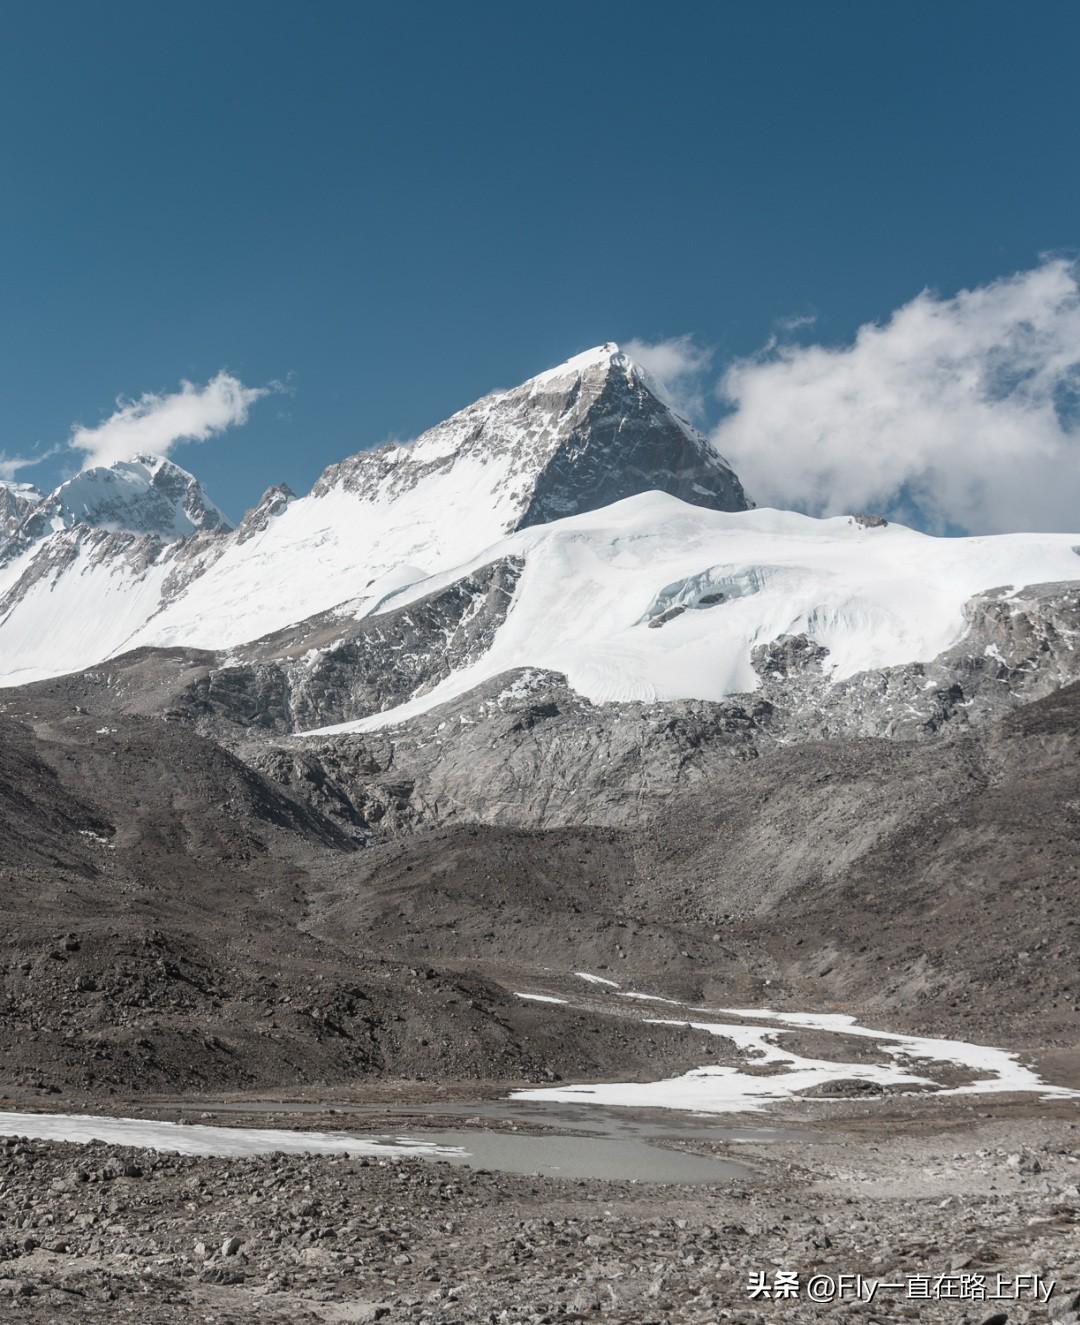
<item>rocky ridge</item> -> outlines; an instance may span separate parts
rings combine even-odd
[[[42,500],[42,494],[31,485],[12,481],[0,480],[0,543],[11,537],[30,511]]]
[[[695,504],[726,511],[745,510],[750,504],[736,475],[703,436],[660,400],[644,374],[614,343],[606,343],[511,389],[490,394],[403,446],[392,445],[359,454],[327,468],[312,490],[316,498],[339,488],[372,501],[394,500],[433,474],[476,461],[498,486],[500,503],[505,502],[503,533],[605,506],[645,490],[658,489]]]

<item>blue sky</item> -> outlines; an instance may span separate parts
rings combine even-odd
[[[34,2],[5,5],[0,64],[0,148],[5,189],[0,214],[0,451],[11,457],[66,443],[74,424],[93,428],[125,399],[230,372],[250,388],[285,381],[289,389],[252,402],[247,424],[173,452],[234,516],[277,480],[304,491],[327,462],[391,436],[407,438],[494,386],[507,385],[604,339],[657,341],[688,334],[712,352],[709,373],[757,350],[792,316],[816,320],[784,335],[836,346],[930,287],[947,296],[1074,251],[1080,239],[1078,6],[1065,3],[724,3],[591,5],[252,3],[162,5]],[[70,450],[18,476],[45,484],[81,462]],[[711,389],[701,393],[707,424],[720,417]]]

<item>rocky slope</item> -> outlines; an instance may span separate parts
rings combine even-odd
[[[10,538],[28,514],[42,499],[42,494],[31,485],[12,481],[0,480],[0,545]]]
[[[0,1056],[4,1088],[43,1098],[51,1092],[94,1094],[403,1076],[548,1079],[566,1069],[587,1073],[664,1060],[690,1066],[685,1045],[641,1028],[577,1018],[567,1037],[482,974],[438,961],[417,963],[388,956],[377,941],[356,941],[320,923],[324,894],[356,854],[356,841],[333,822],[213,743],[176,723],[72,713],[27,724],[0,718],[0,886],[6,922],[0,942]]]
[[[928,662],[869,670],[835,683],[826,670],[828,651],[804,635],[780,637],[752,652],[759,688],[718,702],[589,703],[557,674],[530,668],[507,673],[391,727],[281,741],[261,739],[322,720],[340,721],[378,711],[405,695],[428,693],[453,666],[463,666],[501,624],[517,571],[497,566],[502,579],[485,590],[485,580],[461,582],[416,603],[360,622],[345,642],[317,658],[229,664],[206,656],[195,672],[170,666],[156,698],[161,711],[228,742],[261,769],[363,834],[409,831],[424,824],[463,821],[519,826],[632,825],[681,793],[706,784],[734,762],[755,759],[794,744],[832,739],[925,741],[939,734],[951,740],[1080,678],[1080,588],[1069,583],[1034,586],[1016,595],[980,594],[967,607],[968,630],[960,642]],[[101,712],[147,709],[146,676],[157,673],[152,655],[138,654],[84,677],[65,678],[26,690],[19,703],[91,703]],[[272,657],[280,643],[260,643]]]
[[[853,1006],[883,1023],[971,1039],[1066,1047],[1080,1036],[1075,934],[1070,929],[1080,855],[1076,817],[1080,687],[1074,685],[965,731],[913,741],[834,738],[731,754],[740,737],[700,714],[629,713],[578,747],[568,726],[589,716],[558,711],[563,699],[527,688],[493,726],[463,724],[478,740],[430,744],[341,738],[313,748],[258,742],[241,760],[183,722],[105,714],[35,692],[19,717],[3,718],[0,879],[8,922],[0,952],[4,1009],[2,1053],[7,1080],[68,1091],[161,1089],[167,1082],[214,1088],[428,1074],[446,1079],[655,1071],[671,1054],[641,1028],[632,1036],[604,1021],[546,1020],[506,995],[516,980],[582,969],[603,972],[630,987],[677,992],[721,1006]]]

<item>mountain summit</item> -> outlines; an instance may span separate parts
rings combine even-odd
[[[168,542],[199,532],[227,532],[231,527],[223,513],[209,500],[196,477],[162,456],[145,454],[107,466],[93,467],[67,479],[46,496],[24,485],[8,485],[0,490],[0,563],[6,562],[60,533],[76,539],[91,531],[150,536]]]
[[[143,454],[111,465],[89,468],[60,484],[35,513],[54,527],[70,528],[77,524],[116,531],[156,535],[164,539],[179,538],[201,530],[230,529],[225,516],[207,497],[196,477],[162,456]]]
[[[129,460],[88,469],[66,480],[45,497],[24,485],[7,485],[0,493],[0,647],[5,673],[18,677],[73,670],[104,657],[160,607],[165,579],[178,579],[178,562],[193,561],[195,575],[200,573],[211,544],[231,534],[231,526],[191,474],[160,455],[138,455]]]
[[[736,475],[702,435],[657,397],[640,368],[612,341],[578,355],[512,389],[493,392],[428,431],[407,446],[392,445],[360,454],[328,468],[312,490],[317,497],[338,488],[364,496],[403,494],[418,483],[458,470],[473,472],[495,500],[503,518],[498,534],[602,507],[645,491],[660,490],[692,503],[723,511],[745,510],[750,504]]]

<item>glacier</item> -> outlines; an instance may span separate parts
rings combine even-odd
[[[840,680],[869,669],[932,658],[958,640],[965,630],[964,606],[974,594],[994,587],[1010,591],[1032,583],[1080,580],[1080,564],[1072,534],[1020,534],[965,538],[936,538],[897,524],[872,524],[850,517],[817,518],[768,509],[729,513],[701,509],[657,491],[543,526],[521,531],[486,549],[471,561],[390,595],[373,610],[396,610],[496,560],[519,556],[525,563],[510,610],[490,649],[478,660],[407,703],[360,720],[321,729],[316,734],[372,730],[404,722],[507,671],[529,667],[565,674],[571,687],[592,702],[721,698],[757,689],[761,679],[751,666],[751,649],[785,634],[805,633],[828,650],[832,679]],[[696,584],[685,611],[652,629],[677,584]]]

